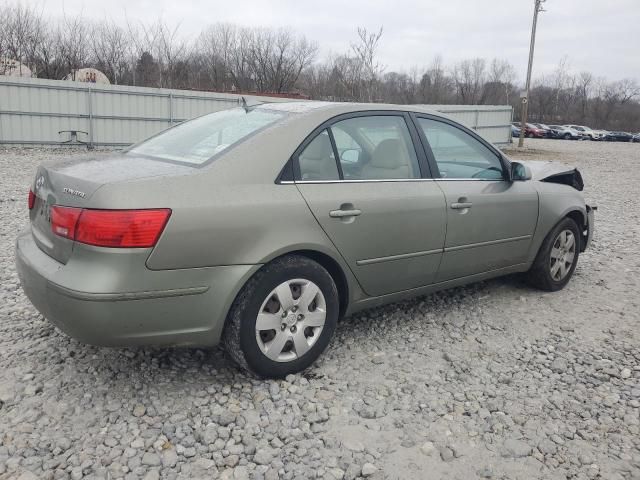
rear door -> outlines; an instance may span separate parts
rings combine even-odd
[[[427,153],[436,182],[444,193],[446,199],[447,231],[443,259],[436,281],[445,281],[525,263],[538,217],[538,196],[532,182],[510,182],[500,155],[482,139],[452,122],[434,117],[418,115],[416,119],[417,128],[426,147]]]
[[[414,142],[418,142],[417,133],[407,114],[386,111],[382,112],[364,112],[342,116],[320,127],[308,142],[302,145],[295,156],[296,183],[315,217],[347,262],[367,294],[376,296],[423,286],[434,282],[441,258],[444,243],[446,218],[444,196],[439,187],[429,178],[428,167],[422,149],[416,150]]]

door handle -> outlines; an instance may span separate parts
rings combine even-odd
[[[455,202],[450,205],[450,207],[453,209],[466,209],[471,208],[473,204],[470,202]]]
[[[329,212],[329,216],[333,218],[338,218],[353,217],[361,215],[361,210],[357,209],[350,209],[346,210],[341,209],[337,210],[334,210]]]

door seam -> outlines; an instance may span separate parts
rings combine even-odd
[[[368,297],[372,296],[364,289],[354,271],[349,263],[328,233],[326,231],[314,213],[304,195],[300,190],[298,185],[294,181],[294,184],[301,198],[302,198],[310,213],[316,222],[338,254],[351,273],[356,282],[360,289]],[[348,303],[351,304],[351,299],[347,299]]]

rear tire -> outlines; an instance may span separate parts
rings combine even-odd
[[[568,133],[566,134],[562,137],[566,140],[569,140],[573,137],[570,136],[572,135]]]
[[[533,264],[527,274],[527,281],[534,287],[547,291],[557,291],[563,289],[571,278],[577,265],[580,249],[581,236],[579,228],[573,219],[566,217],[557,224],[545,238]]]
[[[327,347],[335,329],[339,314],[339,299],[336,285],[328,271],[315,261],[299,255],[291,255],[277,259],[261,268],[247,283],[236,297],[228,315],[222,338],[224,348],[231,358],[243,369],[259,377],[280,378],[302,371],[311,365]]]

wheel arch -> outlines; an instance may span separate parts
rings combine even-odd
[[[581,193],[571,187],[564,185],[542,182],[538,182],[539,200],[539,213],[538,222],[529,252],[528,262],[532,264],[536,257],[544,240],[560,221],[566,218],[571,218],[577,225],[579,230],[582,234],[581,239],[583,245],[585,238],[585,232],[587,228],[587,208]]]
[[[281,258],[282,256],[297,255],[306,257],[316,262],[325,268],[329,273],[335,282],[338,293],[340,309],[338,317],[342,317],[346,311],[349,304],[350,294],[349,282],[341,265],[331,256],[318,250],[308,249],[300,249],[288,252],[275,258]]]
[[[575,221],[579,229],[580,233],[580,247],[579,251],[583,252],[585,249],[588,236],[588,217],[586,213],[578,209],[575,209],[568,212],[563,218],[570,218]]]
[[[340,309],[339,313],[341,318],[346,313],[353,297],[360,297],[362,294],[362,290],[357,280],[350,269],[344,262],[340,254],[328,245],[320,243],[299,243],[289,245],[273,252],[269,255],[261,259],[260,264],[264,266],[284,256],[295,255],[303,256],[317,262],[327,270],[335,282],[338,292]]]

